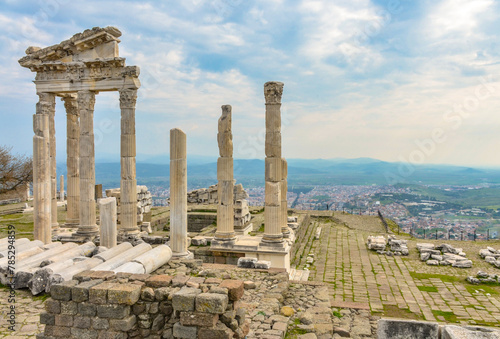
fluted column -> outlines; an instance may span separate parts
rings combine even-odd
[[[49,116],[49,151],[50,165],[51,187],[51,221],[52,235],[57,235],[59,231],[59,224],[57,221],[57,188],[56,165],[56,149],[55,126],[55,97],[54,99],[54,105],[50,105]]]
[[[137,193],[136,170],[136,146],[135,123],[135,111],[137,96],[137,89],[125,89],[120,91],[121,125],[121,179],[120,202],[120,218],[121,222],[119,231],[129,234],[139,233],[139,229],[137,225]]]
[[[284,83],[278,82],[267,82],[264,86],[264,92],[266,103],[266,127],[265,150],[266,155],[265,164],[265,227],[262,241],[265,243],[279,243],[283,241],[282,226],[282,214],[281,203],[282,199],[281,192],[282,167],[281,150],[281,114],[280,109]]]
[[[65,193],[64,186],[64,175],[60,175],[60,181],[59,200],[62,202],[64,202]]]
[[[170,130],[170,246],[174,256],[185,256],[189,254],[187,250],[187,173],[186,150],[186,134],[180,129],[175,128]]]
[[[290,235],[290,230],[288,226],[287,217],[288,210],[287,205],[287,187],[288,189],[287,180],[287,170],[288,172],[287,161],[282,157],[281,168],[282,172],[281,183],[281,188],[280,186],[281,192],[281,229],[284,238],[288,238]]]
[[[232,114],[230,105],[224,105],[222,108],[222,114],[218,121],[218,133],[217,137],[220,157],[218,158],[217,167],[218,191],[217,224],[217,230],[215,234],[215,239],[222,241],[232,241],[235,239],[234,224],[234,210],[233,201],[234,192],[233,169],[233,148],[231,126]]]
[[[79,151],[80,129],[79,116],[77,98],[76,94],[63,98],[63,100],[67,115],[67,214],[65,227],[78,227],[79,223],[80,187],[80,180],[79,159],[80,149]]]
[[[79,142],[80,158],[79,164],[80,172],[80,207],[79,214],[80,224],[77,232],[79,235],[92,237],[98,234],[98,228],[96,224],[95,178],[95,155],[94,142],[93,119],[95,100],[95,93],[91,91],[78,91],[78,108],[80,119],[80,144]]]
[[[55,95],[51,93],[38,93],[39,101],[36,106],[36,113],[33,117],[33,128],[34,132],[33,143],[33,190],[34,222],[34,239],[42,241],[46,244],[51,242],[51,183],[50,160],[49,113],[55,109]]]

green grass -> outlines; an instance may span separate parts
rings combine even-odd
[[[333,316],[334,316],[340,319],[341,317],[342,319],[342,316],[340,312],[338,311],[332,311]]]
[[[444,282],[459,282],[463,283],[464,282],[463,278],[448,275],[436,274],[421,273],[413,272],[414,271],[410,272],[410,276],[414,279],[428,279],[435,278],[440,279]]]
[[[33,300],[35,301],[40,300],[43,302],[49,298],[50,296],[50,294],[46,293],[44,293],[39,295],[33,296]]]
[[[467,283],[465,286],[468,292],[472,294],[475,294],[477,290],[480,293],[488,293],[492,295],[499,295],[500,293],[500,286],[491,284],[487,284],[483,283],[478,285],[474,285]]]
[[[433,286],[417,286],[420,291],[427,292],[438,292],[437,288]]]
[[[432,312],[436,318],[437,320],[439,315],[440,316],[444,318],[446,322],[454,323],[458,322],[456,315],[452,312],[447,312],[436,310],[432,310]]]

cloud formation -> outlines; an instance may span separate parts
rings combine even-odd
[[[233,129],[236,158],[263,157],[264,108],[263,83],[272,80],[283,81],[285,85],[282,110],[284,115],[283,138],[284,157],[292,158],[372,157],[390,161],[410,158],[425,140],[431,140],[435,129],[442,129],[446,140],[435,144],[433,151],[425,154],[424,162],[500,166],[500,158],[494,156],[498,143],[495,139],[500,99],[500,64],[498,27],[500,7],[494,0],[427,0],[415,2],[407,0],[288,0],[259,0],[250,2],[241,0],[143,1],[84,1],[51,0],[19,2],[5,1],[0,16],[0,28],[4,33],[0,38],[0,111],[2,143],[13,145],[16,151],[31,154],[32,122],[37,97],[31,82],[35,75],[16,64],[28,46],[46,46],[57,43],[89,27],[113,25],[122,31],[120,54],[127,58],[127,64],[141,66],[141,86],[137,109],[137,153],[154,156],[168,153],[168,131],[176,126],[186,131],[189,154],[217,155],[217,121],[223,104],[233,105]],[[96,154],[119,154],[119,110],[116,94],[102,93],[97,98],[95,118],[97,126],[103,126]],[[57,104],[57,154],[65,155],[65,116],[62,104]]]

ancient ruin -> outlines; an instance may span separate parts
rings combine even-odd
[[[57,220],[55,144],[56,133],[54,123],[56,97],[64,98],[67,115],[68,145],[67,149],[68,187],[68,225],[79,225],[75,235],[80,242],[94,237],[99,233],[96,221],[94,141],[93,120],[95,95],[102,91],[118,91],[120,95],[121,121],[121,220],[122,228],[127,234],[139,233],[136,218],[135,139],[135,109],[139,79],[139,68],[135,66],[125,66],[125,59],[119,56],[118,45],[121,32],[113,27],[88,29],[56,45],[44,48],[30,47],[25,51],[27,55],[19,60],[20,65],[36,72],[35,85],[39,100],[33,122],[35,131],[33,154],[34,178],[33,184],[34,196],[34,212],[35,238],[49,243],[52,235],[58,234],[59,225]]]

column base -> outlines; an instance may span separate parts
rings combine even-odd
[[[73,221],[68,221],[64,224],[63,225],[64,228],[78,228],[79,226],[79,221],[77,220]]]
[[[140,233],[140,231],[138,227],[134,228],[126,229],[119,228],[118,230],[118,233],[124,235],[136,235]]]
[[[284,226],[286,227],[282,227],[281,229],[283,237],[284,238],[290,238],[290,228],[289,230],[288,226]]]
[[[172,253],[172,259],[194,259],[194,254],[189,251],[185,251],[187,252],[179,253]]]
[[[268,234],[264,234],[262,239],[261,242],[264,243],[268,244],[269,243],[282,243],[283,241],[283,235],[281,232],[280,234],[276,234],[272,235]]]
[[[215,235],[214,240],[219,241],[225,242],[226,241],[234,241],[236,238],[235,232],[216,232]]]

